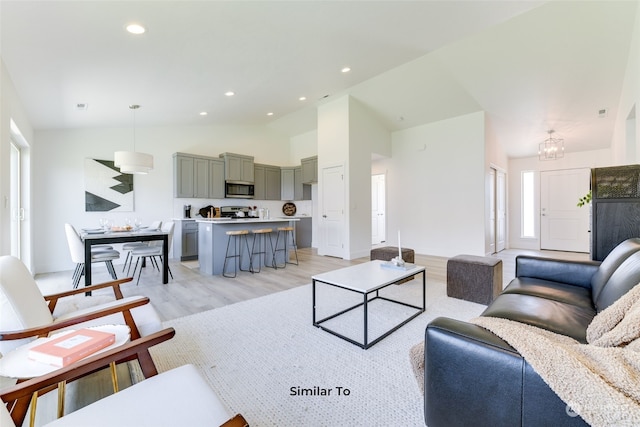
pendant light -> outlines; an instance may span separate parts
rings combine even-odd
[[[136,137],[135,130],[135,111],[140,108],[140,105],[135,104],[128,106],[133,112],[133,151],[116,151],[114,154],[114,165],[119,168],[122,173],[129,174],[147,174],[153,167],[153,156],[149,154],[135,151],[135,142]]]

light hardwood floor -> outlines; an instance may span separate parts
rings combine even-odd
[[[259,273],[239,272],[237,278],[227,278],[202,274],[197,267],[197,262],[180,262],[171,260],[170,265],[174,278],[166,285],[161,284],[161,274],[149,266],[143,270],[139,286],[132,282],[122,286],[124,296],[143,295],[149,298],[163,320],[168,320],[216,308],[311,283],[311,276],[324,272],[368,261],[368,258],[348,260],[317,255],[316,249],[299,249],[299,266],[289,264],[285,269],[274,270],[266,267]],[[523,253],[548,257],[583,260],[589,259],[589,254],[541,251],[504,250],[495,256],[503,260],[503,283],[508,283],[515,275],[515,256]],[[37,275],[36,280],[44,295],[71,288],[72,270]],[[416,263],[427,267],[427,281],[446,282],[446,258],[416,254]],[[94,263],[93,284],[111,280],[105,268]],[[119,277],[125,277],[121,270],[123,265],[115,265]]]

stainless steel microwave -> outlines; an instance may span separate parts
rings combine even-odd
[[[225,181],[225,198],[233,198],[254,199],[254,184],[250,182],[238,181]]]

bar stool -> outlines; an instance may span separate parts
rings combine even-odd
[[[247,237],[249,230],[231,230],[226,232],[228,239],[222,275],[229,278],[235,278],[237,274],[238,268],[242,271],[252,271],[251,257],[249,264],[249,270],[242,270],[242,241],[244,240],[248,255],[252,254],[250,253]],[[234,272],[232,276],[226,274],[227,263],[230,258],[236,258]],[[229,249],[232,239],[234,240],[234,244],[235,250],[233,254],[229,256]]]
[[[254,236],[250,257],[251,263],[251,273],[259,273],[261,270],[261,266],[263,263],[265,267],[276,268],[272,258],[272,264],[267,266],[266,257],[266,239],[268,238],[271,249],[271,254],[274,254],[273,243],[271,238],[272,228],[266,228],[264,229],[256,229],[251,231]],[[258,265],[257,270],[255,267],[254,258],[257,254],[258,258]],[[262,264],[260,261],[260,256],[262,253]],[[255,247],[257,242],[257,248]]]
[[[273,265],[277,268],[285,268],[287,264],[293,264],[297,265],[299,264],[298,260],[297,249],[294,232],[294,227],[290,226],[285,227],[278,227],[275,248],[273,252]],[[288,247],[289,235],[291,238],[291,245],[294,249],[296,262],[289,262]],[[276,258],[278,252],[284,251],[284,257],[285,261],[282,266],[277,265]],[[278,249],[278,245],[280,240],[281,233],[283,235],[284,245],[283,249]]]

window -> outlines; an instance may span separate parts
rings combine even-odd
[[[521,218],[521,236],[527,238],[535,238],[535,233],[534,190],[534,171],[522,171],[522,185]]]

